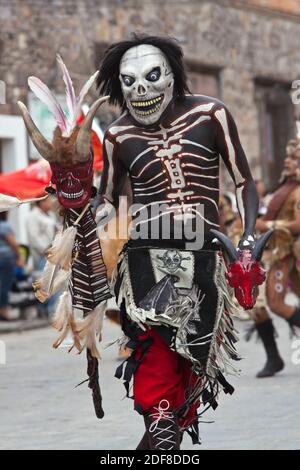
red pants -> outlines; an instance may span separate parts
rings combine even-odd
[[[145,413],[150,413],[154,411],[154,407],[158,406],[161,400],[167,400],[169,403],[169,410],[175,410],[183,405],[186,400],[188,391],[196,381],[196,377],[191,368],[190,362],[185,359],[177,353],[172,351],[160,335],[154,329],[150,329],[140,337],[141,341],[151,337],[153,341],[150,345],[137,370],[134,375],[133,384],[133,388],[135,405]],[[198,402],[189,409],[188,413],[180,423],[181,427],[186,427],[196,419],[196,411],[199,404]],[[136,359],[139,361],[143,353],[141,345],[136,348]]]

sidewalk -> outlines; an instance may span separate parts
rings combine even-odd
[[[50,325],[50,321],[46,318],[34,318],[30,319],[27,319],[7,321],[0,321],[0,336],[4,334],[11,333],[20,332],[28,330],[31,330],[48,326]]]
[[[0,431],[1,436],[0,449],[134,449],[140,439],[144,429],[142,417],[133,410],[133,401],[125,397],[125,389],[121,381],[113,376],[120,363],[117,359],[117,344],[105,349],[105,345],[111,343],[121,335],[120,328],[105,320],[104,325],[101,362],[99,370],[105,416],[102,421],[95,417],[90,390],[86,384],[76,388],[77,384],[86,378],[86,358],[84,353],[80,355],[73,351],[69,354],[65,348],[53,349],[52,344],[57,338],[57,333],[52,327],[1,336],[6,345],[7,365],[0,365],[1,382],[0,395],[1,410]],[[253,338],[248,344],[244,339],[247,322],[235,322],[240,334],[240,341],[237,345],[239,353],[244,359],[238,363],[242,371],[241,377],[228,377],[235,389],[233,396],[221,394],[218,408],[214,411],[210,409],[202,416],[200,427],[201,446],[194,446],[186,435],[181,449],[199,451],[217,449],[299,449],[299,434],[300,412],[299,407],[300,365],[293,364],[291,358],[293,351],[287,323],[280,319],[274,318],[279,337],[278,346],[286,365],[283,371],[271,378],[255,379],[255,373],[266,363],[262,345]]]

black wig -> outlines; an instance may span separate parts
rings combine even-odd
[[[178,44],[176,40],[168,37],[163,37],[134,34],[131,40],[127,40],[112,44],[106,51],[100,66],[97,81],[97,85],[101,95],[110,95],[110,103],[124,108],[124,101],[119,76],[119,68],[121,60],[124,54],[129,49],[144,44],[151,45],[158,48],[164,53],[168,60],[174,76],[174,87],[177,95],[180,99],[184,96],[185,92],[190,93],[187,83],[187,77],[184,69],[183,58],[183,53],[181,48]]]

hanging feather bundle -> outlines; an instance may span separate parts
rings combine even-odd
[[[53,317],[53,326],[60,331],[61,331],[65,328],[69,321],[69,320],[73,314],[71,295],[68,289],[61,294],[54,316]]]
[[[44,200],[44,199],[48,198],[48,194],[39,198],[34,198],[25,200],[21,200],[15,197],[3,194],[0,194],[0,212],[5,212],[12,209],[16,208],[23,204],[28,203],[30,203]]]
[[[58,272],[53,281],[52,287],[50,293],[52,295],[61,290],[66,288],[70,280],[71,276],[71,270],[68,271],[60,269],[59,268]]]
[[[50,288],[55,272],[56,267],[47,261],[44,268],[40,279],[37,279],[32,285],[35,292],[35,295],[38,300],[42,303],[43,303],[49,298],[50,294]]]
[[[52,295],[66,287],[71,275],[71,270],[68,271],[60,269],[48,261],[46,263],[40,279],[36,280],[33,284],[34,289],[36,298],[42,303],[43,303]]]
[[[61,333],[58,339],[54,342],[53,347],[58,348],[66,338],[69,333],[71,332],[73,340],[73,344],[69,350],[70,351],[74,347],[79,351],[77,352],[82,352],[82,348],[79,339],[78,335],[76,331],[76,326],[71,296],[69,289],[67,289],[61,296],[59,300],[55,314],[53,320],[54,320],[53,327],[60,331]]]
[[[106,273],[102,258],[101,248],[96,235],[96,225],[90,209],[86,222],[80,221],[90,206],[88,203],[84,208],[73,210],[66,209],[63,229],[57,234],[47,255],[47,262],[41,277],[34,284],[35,293],[38,299],[43,302],[51,295],[64,287],[65,291],[61,295],[53,319],[53,325],[59,332],[59,336],[53,345],[54,349],[60,347],[63,342],[68,343],[69,335],[73,338],[69,352],[75,347],[79,353],[87,347],[89,386],[92,390],[96,413],[98,417],[102,417],[101,396],[98,380],[98,360],[100,354],[97,348],[97,341],[102,329],[103,319],[106,307],[106,300],[110,295],[109,289],[105,281]],[[76,128],[77,124],[77,119],[80,114],[84,99],[95,81],[98,72],[94,73],[83,86],[78,96],[76,96],[70,75],[61,57],[57,54],[57,61],[65,86],[67,111],[66,114],[55,96],[43,82],[35,77],[29,77],[28,84],[33,93],[45,104],[54,117],[58,127],[58,135],[64,138],[69,137],[72,144],[74,139],[78,137],[76,144],[76,155],[79,161],[85,161],[90,147],[90,130],[93,118],[100,104],[109,97],[105,97],[96,101],[78,133]],[[59,146],[55,147],[46,140],[35,126],[25,106],[19,103],[26,126],[35,145],[42,156],[49,161],[59,161],[57,149],[62,150]],[[14,198],[2,200],[2,207],[16,207],[24,202]],[[77,291],[77,283],[83,283],[84,288]],[[82,318],[75,318],[79,311],[86,316]],[[82,264],[86,269],[88,274],[82,273]],[[83,298],[82,290],[88,294]],[[86,227],[91,225],[91,230]]]
[[[99,359],[100,357],[100,353],[97,347],[97,342],[101,336],[104,315],[106,310],[107,302],[103,301],[83,319],[75,319],[70,292],[67,290],[61,295],[53,320],[53,327],[62,333],[52,346],[57,349],[71,332],[73,344],[69,350],[69,352],[75,347],[80,354],[85,347],[90,350],[92,356]]]
[[[76,325],[76,333],[79,337],[82,349],[86,348],[90,350],[93,357],[100,359],[100,353],[97,347],[97,341],[101,340],[101,335],[103,324],[103,320],[104,316],[107,306],[107,301],[103,301],[92,311],[82,320],[79,320]]]
[[[56,234],[52,245],[47,254],[47,260],[54,265],[61,267],[64,271],[69,271],[71,267],[73,249],[77,233],[77,226],[71,226],[64,230],[62,230]]]
[[[54,239],[53,243],[51,247],[48,251],[47,258],[49,262],[55,265],[59,266],[63,269],[67,271],[71,268],[73,250],[79,224],[82,218],[90,206],[89,202],[82,211],[73,225],[57,233]]]

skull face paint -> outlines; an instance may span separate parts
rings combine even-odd
[[[170,66],[166,57],[161,50],[153,46],[144,44],[129,49],[123,56],[120,65],[120,73],[119,77],[123,94],[128,110],[137,122],[146,125],[150,125],[156,123],[160,118],[162,114],[172,100],[174,87],[174,77]]]
[[[57,162],[50,162],[52,173],[52,181],[56,186],[58,200],[61,205],[66,208],[78,208],[83,207],[90,201],[93,179],[93,158],[89,158],[88,161],[76,163],[69,166],[63,166]]]

